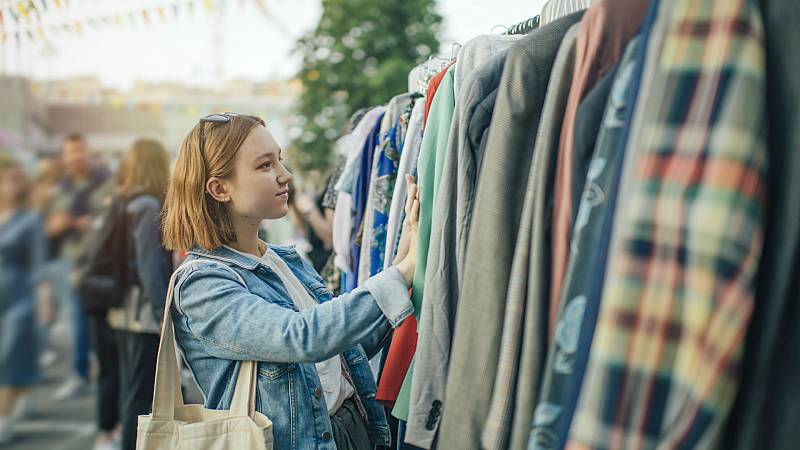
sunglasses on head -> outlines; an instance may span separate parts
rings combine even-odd
[[[240,114],[231,112],[225,112],[221,114],[210,114],[201,118],[198,123],[202,125],[201,126],[199,132],[199,138],[201,156],[204,152],[205,137],[204,128],[205,128],[204,123],[228,123],[231,119]]]

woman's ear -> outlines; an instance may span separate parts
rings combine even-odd
[[[227,188],[222,180],[217,177],[210,177],[206,183],[206,192],[210,195],[216,200],[223,203],[229,202],[231,198]]]

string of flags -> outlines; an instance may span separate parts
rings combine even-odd
[[[81,36],[88,31],[100,32],[104,29],[126,27],[135,29],[141,26],[147,27],[186,17],[194,17],[201,10],[207,14],[222,9],[235,0],[180,0],[166,1],[158,5],[71,20],[51,20],[56,12],[68,12],[77,0],[37,0],[17,1],[0,1],[0,44],[5,45],[13,40],[18,46],[23,38],[33,42],[44,42],[49,35],[55,37],[68,35]],[[242,8],[252,3],[264,14],[268,13],[264,0],[238,0]]]

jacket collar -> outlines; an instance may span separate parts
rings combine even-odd
[[[253,255],[248,255],[225,246],[210,250],[198,247],[192,250],[188,253],[198,256],[216,260],[235,265],[244,269],[251,271],[255,270],[259,265],[264,265],[261,260]],[[294,245],[284,246],[271,245],[266,244],[279,256],[286,261],[296,262],[301,258],[296,250]]]

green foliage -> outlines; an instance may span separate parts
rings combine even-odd
[[[357,109],[386,103],[392,96],[408,91],[408,73],[416,65],[426,60],[430,54],[438,52],[438,37],[442,19],[435,9],[435,0],[322,0],[323,12],[316,30],[300,39],[296,50],[303,55],[303,64],[298,76],[302,83],[303,90],[298,109],[298,122],[292,131],[293,145],[287,155],[295,169],[300,171],[323,170],[333,161],[332,142],[338,138],[347,119]]]

